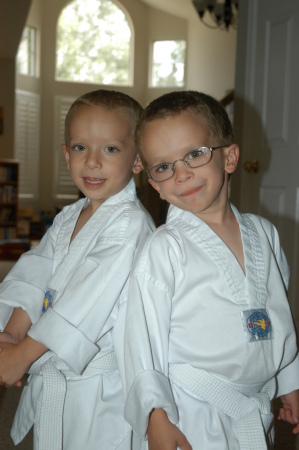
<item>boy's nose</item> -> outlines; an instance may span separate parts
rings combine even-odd
[[[93,169],[101,167],[102,165],[98,152],[91,151],[87,153],[85,163],[85,167],[91,169]]]
[[[192,175],[192,170],[188,165],[187,166],[183,160],[177,160],[174,164],[174,178],[176,183],[180,183],[185,181],[191,177]]]

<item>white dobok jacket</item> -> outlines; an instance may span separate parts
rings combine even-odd
[[[127,390],[125,417],[141,438],[146,438],[149,415],[153,408],[164,408],[170,418],[186,436],[194,450],[210,450],[265,449],[269,443],[272,418],[270,403],[274,395],[281,395],[299,388],[299,367],[294,326],[286,294],[289,278],[289,270],[275,227],[263,218],[249,214],[241,214],[231,206],[240,226],[245,262],[245,274],[231,251],[207,224],[193,214],[170,206],[167,223],[148,237],[143,248],[138,249],[130,280],[125,347]]]
[[[74,227],[82,209],[88,205],[89,199],[82,199],[63,209],[38,245],[21,257],[0,286],[0,325],[3,329],[14,307],[22,307],[30,316],[33,325],[27,334],[44,345],[50,350],[31,366],[29,384],[24,388],[12,430],[12,436],[16,445],[34,424],[34,445],[36,449],[49,450],[62,448],[71,450],[130,449],[130,428],[123,418],[124,404],[121,379],[124,363],[123,335],[128,279],[136,247],[154,228],[152,220],[136,197],[135,184],[133,178],[124,190],[104,202],[70,243]],[[45,293],[52,299],[52,306],[42,313]]]

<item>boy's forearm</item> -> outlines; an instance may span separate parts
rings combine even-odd
[[[20,386],[22,377],[28,370],[32,363],[38,359],[43,354],[47,351],[46,347],[28,336],[26,336],[19,344],[7,343],[0,343],[0,382],[8,387],[14,385]]]
[[[47,351],[48,351],[48,348],[44,346],[44,345],[28,336],[26,336],[18,345],[20,351],[23,359],[29,368],[31,364],[35,361]]]
[[[11,336],[12,340],[11,342],[18,343],[26,336],[28,331],[31,326],[31,320],[29,316],[26,311],[21,308],[15,308],[4,330],[4,332]]]

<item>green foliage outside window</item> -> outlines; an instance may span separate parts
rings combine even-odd
[[[102,84],[127,85],[130,81],[130,51],[131,31],[123,11],[110,0],[74,0],[64,8],[59,18],[57,28],[56,61],[56,79],[79,82],[86,82]]]

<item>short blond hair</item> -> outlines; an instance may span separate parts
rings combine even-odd
[[[137,123],[140,118],[143,109],[137,101],[128,95],[114,90],[99,89],[99,90],[89,92],[76,99],[70,107],[65,119],[65,134],[64,132],[65,143],[68,147],[69,139],[69,129],[72,116],[79,107],[84,105],[91,106],[99,106],[111,111],[121,111],[127,116],[131,123],[131,133],[134,134]]]
[[[157,119],[179,115],[184,112],[196,115],[204,121],[208,130],[217,140],[220,145],[228,146],[234,143],[234,134],[231,122],[225,109],[215,98],[203,93],[195,91],[175,91],[164,95],[152,101],[145,109],[142,114],[135,133],[135,142],[139,155],[145,167],[147,166],[142,149],[142,134],[146,124]]]

